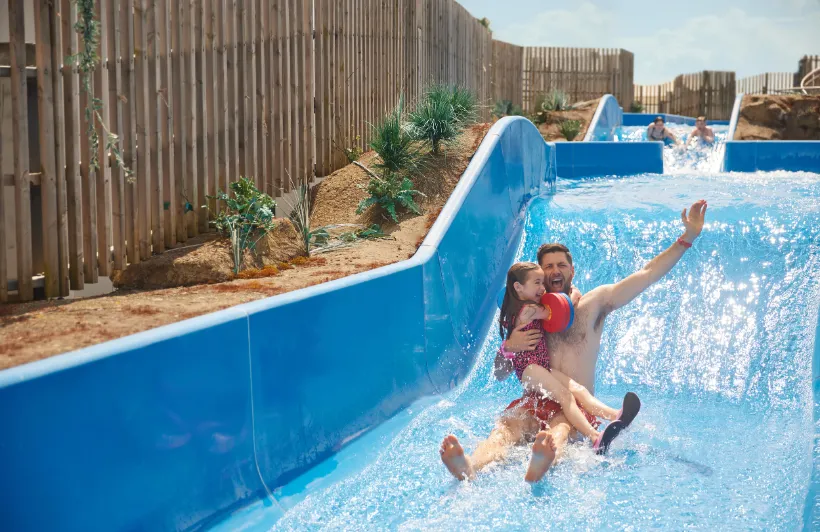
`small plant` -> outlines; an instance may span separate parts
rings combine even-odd
[[[523,115],[522,109],[518,106],[513,104],[510,100],[501,100],[496,102],[492,113],[495,117],[500,118],[507,116],[519,116]]]
[[[229,185],[232,195],[220,190],[215,196],[206,196],[206,198],[223,202],[225,206],[210,223],[222,234],[230,238],[234,261],[234,274],[238,274],[242,266],[245,250],[255,250],[256,243],[275,227],[274,221],[276,202],[268,195],[258,190],[251,179],[240,177],[239,180]],[[207,209],[207,205],[202,206]]]
[[[630,108],[630,112],[635,113],[641,113],[644,111],[644,107],[642,103],[636,100],[631,103]]]
[[[455,139],[461,132],[461,124],[457,116],[456,110],[453,104],[453,94],[449,87],[444,85],[437,85],[428,89],[414,111],[410,113],[409,118],[411,130],[416,139],[430,141],[433,153],[441,154],[441,143]]]
[[[571,106],[569,98],[567,94],[560,90],[553,90],[548,93],[538,95],[535,100],[535,115],[532,121],[537,124],[543,124],[548,120],[548,112],[569,110]]]
[[[416,214],[421,214],[420,210],[414,199],[415,195],[423,195],[419,191],[414,189],[412,181],[408,177],[404,177],[388,171],[383,178],[373,175],[366,187],[369,197],[359,203],[356,213],[360,214],[373,205],[377,205],[386,212],[394,222],[398,222],[397,208],[402,207]]]
[[[362,155],[363,151],[358,145],[361,140],[361,135],[356,135],[353,140],[355,144],[349,148],[344,148],[343,150],[349,162],[354,162],[358,160]]]
[[[363,228],[353,231],[343,233],[339,235],[339,239],[344,242],[348,242],[348,243],[363,239],[374,239],[387,238],[388,235],[384,234],[378,224],[373,224],[367,228]]]
[[[481,19],[478,22],[487,29],[490,30],[490,25],[491,23],[489,19],[485,17]]]
[[[580,120],[565,120],[559,123],[559,131],[569,142],[575,139],[580,131],[581,125]]]
[[[455,116],[457,121],[464,125],[472,124],[476,121],[477,113],[477,104],[475,94],[467,88],[455,85],[447,88],[451,102],[453,106]]]
[[[414,138],[403,124],[404,114],[404,97],[400,96],[398,104],[392,111],[388,113],[382,121],[372,127],[373,139],[369,146],[379,155],[381,162],[373,165],[385,171],[393,173],[404,172],[414,173],[419,169],[421,158],[421,153]]]
[[[323,245],[328,242],[329,235],[325,227],[321,227],[316,229],[311,229],[311,223],[310,219],[312,206],[311,203],[311,193],[309,187],[305,184],[300,184],[296,189],[296,199],[289,214],[289,218],[298,234],[305,255],[309,257],[313,247]]]

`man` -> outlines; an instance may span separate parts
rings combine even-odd
[[[702,231],[707,205],[703,199],[692,205],[689,211],[683,210],[681,217],[685,230],[682,236],[667,249],[654,258],[641,270],[614,284],[599,286],[578,299],[575,310],[575,321],[567,332],[547,335],[552,367],[562,372],[594,394],[595,369],[605,319],[610,313],[627,304],[669,272],[679,261]],[[460,480],[471,478],[481,469],[490,463],[503,459],[511,446],[525,441],[535,435],[531,460],[524,478],[530,482],[538,482],[561,455],[570,436],[574,431],[554,401],[525,393],[523,397],[510,404],[487,440],[480,443],[470,457],[466,456],[462,447],[454,435],[449,435],[443,440],[440,450],[442,461],[454,477]],[[575,272],[570,251],[562,244],[545,244],[538,252],[538,262],[544,272],[547,291],[567,293],[577,297],[571,285]],[[519,326],[505,343],[506,350],[516,352],[534,349],[540,339],[540,331],[521,331]],[[501,381],[509,376],[512,370],[496,357],[495,375]]]
[[[678,140],[675,136],[665,125],[664,119],[660,116],[658,116],[653,123],[648,126],[647,131],[647,140],[652,141],[660,141],[666,144],[679,144]]]
[[[696,120],[695,128],[689,136],[687,144],[693,144],[699,137],[705,144],[710,144],[714,142],[715,136],[714,131],[710,128],[706,126],[706,116],[699,116]]]

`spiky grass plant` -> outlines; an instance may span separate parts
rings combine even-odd
[[[380,162],[373,164],[376,168],[393,173],[406,172],[412,174],[419,170],[422,155],[414,137],[405,125],[404,98],[402,94],[396,107],[384,117],[383,121],[371,126],[373,139],[369,145],[380,158]]]
[[[580,120],[563,120],[559,125],[559,130],[562,135],[567,139],[565,140],[571,141],[575,139],[580,131],[581,125]]]

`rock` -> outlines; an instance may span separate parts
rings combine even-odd
[[[744,96],[734,140],[820,140],[820,96],[792,95],[787,96],[773,95],[751,95]]]
[[[136,264],[130,264],[124,271],[115,271],[111,278],[115,288],[136,289],[158,289],[228,281],[233,278],[233,257],[229,239],[210,234],[204,243],[172,249]],[[245,253],[245,267],[261,268],[267,265],[288,261],[298,256],[304,256],[297,232],[288,219],[277,219],[277,227],[256,244],[256,254]]]

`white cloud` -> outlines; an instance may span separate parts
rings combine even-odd
[[[635,81],[643,83],[658,83],[671,80],[677,74],[707,70],[734,70],[739,78],[768,71],[794,71],[798,60],[803,54],[820,54],[820,4],[799,0],[790,0],[800,11],[800,17],[786,17],[751,15],[739,8],[730,9],[720,14],[696,15],[686,19],[666,19],[663,24],[655,24],[645,35],[625,36],[619,16],[621,12],[598,8],[587,0],[568,9],[557,9],[542,11],[524,23],[510,25],[498,30],[498,38],[522,45],[543,46],[619,47],[635,53]]]

